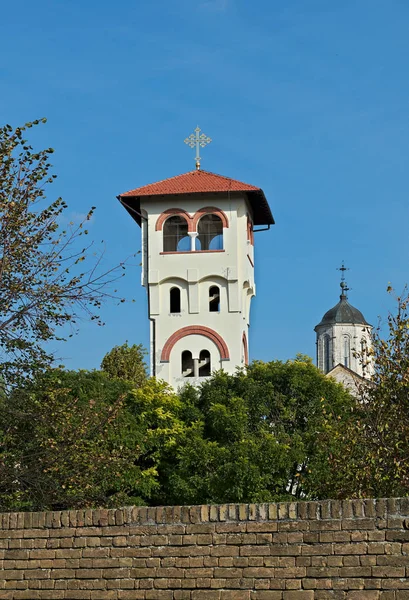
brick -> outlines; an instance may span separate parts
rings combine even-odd
[[[396,567],[401,566],[409,566],[409,555],[387,555],[385,556],[376,556],[376,564],[382,566],[392,566]]]
[[[387,578],[391,577],[401,578],[405,577],[405,567],[381,566],[373,566],[372,569],[372,575],[375,577]]]
[[[354,554],[367,554],[367,544],[363,543],[356,543],[352,544],[336,544],[334,547],[334,554],[343,554],[347,555]]]
[[[344,567],[340,568],[339,572],[339,576],[342,577],[371,577],[372,573],[371,568],[370,566],[366,567]]]
[[[394,531],[386,531],[386,539],[387,541],[396,542],[409,542],[409,531],[396,531],[392,530]]]
[[[248,590],[221,590],[220,600],[250,600],[250,591]]]
[[[251,592],[251,600],[282,600],[282,592],[280,591],[276,591],[259,590]]]
[[[299,591],[284,591],[283,596],[283,600],[314,600],[314,591],[310,590],[301,590]]]
[[[271,520],[276,520],[277,518],[278,513],[277,512],[277,504],[273,503],[269,503],[271,504],[268,504],[268,519]]]
[[[249,504],[248,517],[250,521],[254,521],[257,520],[258,514],[258,509],[257,504]]]
[[[289,516],[288,507],[288,503],[283,502],[279,502],[281,503],[278,503],[278,519],[287,519]]]
[[[349,591],[346,597],[347,599],[348,600],[379,600],[380,594],[380,592],[376,590],[360,590],[358,591]]]
[[[278,528],[278,524],[274,522],[248,522],[247,524],[246,531],[250,533],[266,533],[277,532]]]
[[[209,519],[211,522],[215,522],[218,521],[218,511],[217,506],[213,505],[210,506],[209,515]]]

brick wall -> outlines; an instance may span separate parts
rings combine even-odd
[[[208,506],[140,508],[39,513],[17,513],[0,515],[0,599],[49,599],[240,600],[314,600],[323,599],[368,600],[409,600],[409,499],[380,500]]]

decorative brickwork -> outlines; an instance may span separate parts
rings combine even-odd
[[[229,360],[229,350],[223,338],[215,331],[210,328],[198,325],[184,327],[178,330],[173,335],[169,337],[164,346],[161,355],[161,361],[164,362],[169,361],[171,352],[176,342],[185,337],[191,335],[201,335],[210,339],[214,342],[219,349],[221,360]]]
[[[193,224],[193,219],[185,210],[177,208],[170,208],[163,212],[158,218],[155,225],[155,230],[158,231],[162,230],[164,224],[167,219],[172,216],[179,216],[185,219],[187,223],[188,227],[188,231],[190,232],[194,231]]]
[[[229,223],[226,214],[221,210],[215,207],[205,207],[198,210],[192,218],[185,210],[177,208],[170,208],[163,212],[158,218],[155,225],[155,231],[161,231],[165,222],[170,216],[179,216],[185,219],[188,225],[188,232],[194,232],[197,228],[197,224],[201,217],[207,214],[216,214],[221,220],[224,228],[229,228]]]
[[[229,224],[228,219],[225,213],[221,210],[215,207],[205,207],[198,210],[195,214],[193,218],[193,230],[196,231],[197,229],[197,225],[201,217],[207,214],[212,214],[216,215],[220,218],[222,222],[223,228],[228,228]]]
[[[408,600],[409,593],[409,499],[380,500],[207,506],[106,509],[39,513],[16,513],[0,515],[0,599],[149,600]]]

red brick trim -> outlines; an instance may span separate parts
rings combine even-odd
[[[243,332],[242,339],[244,354],[244,359],[245,365],[249,365],[248,346],[247,337],[245,332]]]
[[[185,337],[191,335],[201,335],[210,339],[214,342],[219,349],[221,360],[230,360],[229,351],[227,345],[221,336],[215,331],[207,327],[198,325],[187,326],[180,329],[170,336],[163,347],[161,357],[161,362],[168,362],[170,358],[170,354],[176,342]]]
[[[229,226],[228,218],[224,212],[216,207],[205,207],[198,210],[195,214],[193,218],[193,227],[194,227],[193,231],[197,231],[197,225],[200,218],[206,214],[214,214],[218,216],[221,220],[224,228],[228,228]]]
[[[167,219],[171,216],[179,216],[185,219],[188,225],[188,231],[190,232],[194,231],[193,226],[193,219],[185,210],[177,208],[170,208],[163,212],[158,218],[155,226],[155,230],[158,231],[162,230],[164,224]]]

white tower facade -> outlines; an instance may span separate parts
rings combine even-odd
[[[363,378],[370,378],[373,372],[371,361],[363,361],[359,359],[360,354],[366,355],[372,344],[372,326],[367,322],[362,313],[348,302],[347,294],[348,288],[342,278],[340,301],[324,315],[321,321],[315,328],[317,339],[317,366],[325,375],[340,366],[353,372]],[[345,271],[344,266],[340,270]]]
[[[222,367],[229,374],[248,363],[248,331],[250,323],[250,303],[256,291],[254,273],[254,226],[275,223],[262,189],[235,180],[197,169],[197,170],[127,192],[117,197],[142,229],[142,284],[147,288],[149,318],[151,322],[151,374],[168,382],[176,389],[188,382],[195,384]]]

